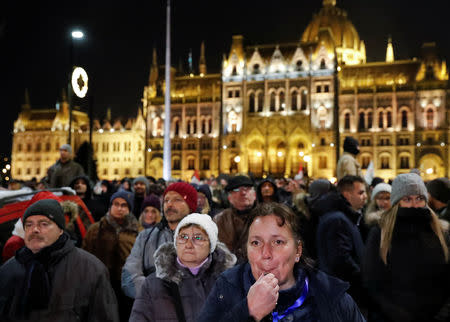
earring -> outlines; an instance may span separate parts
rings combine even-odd
[[[296,262],[299,262],[300,256],[297,256],[295,259]]]

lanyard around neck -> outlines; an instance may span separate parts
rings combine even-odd
[[[301,306],[304,302],[308,293],[308,280],[309,279],[305,278],[305,284],[302,291],[301,295],[294,303],[294,304],[289,307],[281,314],[277,313],[276,311],[272,313],[273,321],[273,322],[277,322],[282,320],[285,316],[289,314]]]

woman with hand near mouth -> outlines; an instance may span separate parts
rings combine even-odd
[[[346,292],[350,285],[315,269],[310,259],[302,255],[302,240],[298,233],[299,229],[298,218],[289,207],[275,203],[264,203],[257,206],[252,212],[249,219],[247,229],[247,252],[248,262],[236,266],[222,273],[216,282],[203,307],[203,311],[197,321],[247,321],[252,319],[257,321],[365,321],[354,301]]]

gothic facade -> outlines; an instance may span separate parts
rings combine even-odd
[[[293,176],[301,170],[313,177],[334,178],[338,155],[345,137],[351,135],[359,140],[362,149],[357,158],[365,169],[373,164],[375,175],[390,180],[398,174],[418,167],[426,180],[450,174],[448,140],[449,133],[448,96],[448,73],[445,60],[439,57],[434,43],[423,43],[421,57],[395,61],[391,38],[387,41],[386,60],[378,62],[367,62],[365,44],[344,10],[337,7],[335,0],[324,0],[322,9],[315,15],[297,42],[246,47],[243,35],[234,35],[228,56],[224,57],[220,74],[208,74],[205,59],[205,48],[202,43],[198,73],[191,71],[185,75],[171,68],[171,102],[170,125],[172,177],[189,180],[197,170],[202,178],[225,173],[250,172],[257,176]],[[165,79],[154,51],[148,84],[144,88],[142,101],[143,111],[125,125],[107,123],[94,125],[93,140],[100,178],[113,179],[144,174],[162,178],[163,163]],[[13,177],[28,178],[28,162],[33,162],[31,173],[39,166],[41,174],[50,159],[57,157],[56,143],[51,143],[46,157],[37,147],[37,137],[42,142],[64,140],[63,111],[49,111],[54,124],[44,124],[40,132],[31,126],[30,109],[25,108],[16,122],[13,149]],[[86,138],[85,125],[88,119],[79,112],[74,134],[75,145]],[[27,146],[18,147],[30,141],[35,157],[31,157]]]

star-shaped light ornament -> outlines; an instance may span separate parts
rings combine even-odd
[[[88,89],[88,76],[85,70],[81,67],[76,67],[73,72],[72,75],[71,81],[73,90],[76,95],[80,98],[84,98],[86,96]]]

